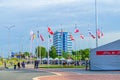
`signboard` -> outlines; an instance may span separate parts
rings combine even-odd
[[[96,55],[120,55],[120,50],[112,50],[110,51],[96,51]]]

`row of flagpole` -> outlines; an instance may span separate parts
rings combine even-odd
[[[90,29],[88,29],[88,33],[90,36],[91,37],[94,39],[101,39],[99,38],[103,37],[103,33],[101,29],[100,31],[100,28],[97,28],[96,31],[96,37]],[[75,28],[74,33],[79,33],[80,36],[78,36],[82,39],[85,39],[85,34],[84,36],[76,25]],[[36,34],[31,30],[30,34],[31,38],[32,41],[36,38]],[[54,33],[50,27],[48,27],[48,30],[49,36],[52,36]],[[43,36],[41,35],[43,34],[39,34],[39,35],[37,33],[37,37],[38,35],[39,37],[41,40],[41,41],[45,41]],[[70,34],[70,38],[71,40],[75,40],[75,39],[71,32],[69,32]],[[61,31],[62,34],[63,30],[63,28]],[[51,43],[51,40],[50,41]]]
[[[96,35],[95,37],[91,30],[88,30],[89,35],[94,39],[96,39],[96,41],[101,38],[102,36],[103,38],[103,34],[102,30],[101,30],[97,28],[96,31]],[[33,47],[32,49],[33,43],[33,41],[36,37],[36,35],[31,29],[30,34],[30,41],[31,39],[30,46],[30,51],[32,54],[33,49],[32,51]],[[84,36],[76,25],[75,23],[75,28],[74,32],[75,34],[78,33],[81,35],[79,36],[81,39],[85,39],[85,36]],[[40,37],[41,41],[44,41],[44,39],[41,33],[40,35],[38,31],[37,32],[37,43],[39,46],[39,40],[38,40]],[[48,30],[49,36],[52,36],[54,33],[50,27],[48,27]],[[70,33],[70,38],[72,41],[76,41],[75,40],[74,36]],[[48,39],[49,40],[48,43],[50,41],[51,43],[51,38],[50,40]],[[63,30],[63,28],[61,31],[62,34]],[[96,48],[98,44],[97,45],[97,41],[96,44]]]

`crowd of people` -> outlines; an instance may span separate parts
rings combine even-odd
[[[12,67],[13,64],[14,68],[13,66],[14,70],[22,68],[25,68],[26,66],[26,64],[34,64],[34,69],[37,69],[39,66],[39,60],[34,60],[36,61],[32,61],[32,63],[28,61],[29,62],[21,61],[23,62],[17,61],[15,61],[11,63],[10,63]],[[8,69],[7,64],[6,66],[6,62],[4,62],[4,68]]]
[[[22,65],[22,68],[25,68],[25,62],[23,61],[20,65],[20,62],[16,62],[15,60],[14,65],[14,70],[18,69],[16,68],[20,69]]]

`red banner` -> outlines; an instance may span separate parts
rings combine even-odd
[[[110,51],[96,51],[96,55],[120,55],[120,50],[112,50]]]

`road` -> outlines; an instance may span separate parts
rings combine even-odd
[[[38,70],[30,69],[24,69],[16,70],[10,69],[6,69],[4,70],[0,70],[0,80],[32,80],[32,78],[39,76],[53,75],[54,75],[54,74],[47,72]]]

